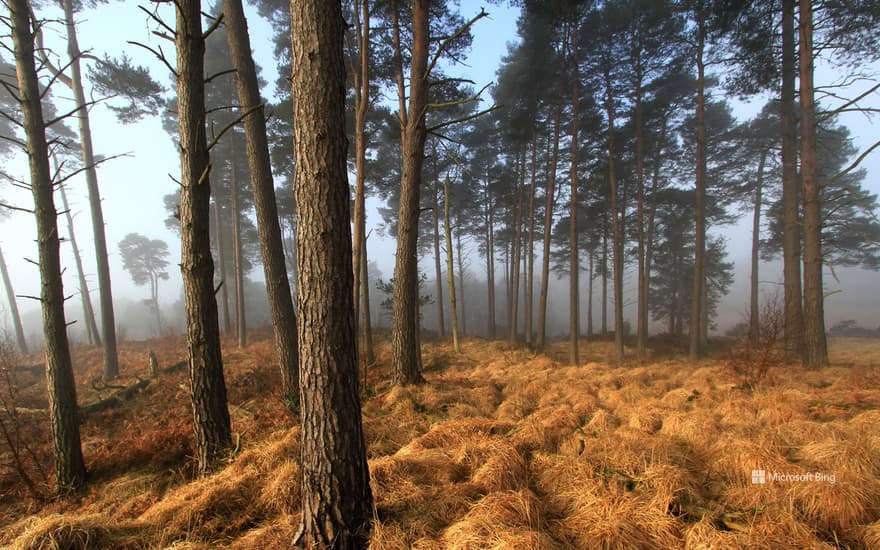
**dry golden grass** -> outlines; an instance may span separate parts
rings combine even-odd
[[[612,349],[609,343],[584,343],[584,366],[567,365],[565,343],[553,343],[545,356],[502,343],[470,339],[459,356],[446,343],[427,343],[424,351],[427,385],[392,389],[387,381],[388,345],[378,346],[380,366],[370,371],[370,389],[362,407],[376,513],[370,547],[375,549],[774,548],[880,548],[880,342],[832,341],[832,367],[814,372],[784,364],[771,368],[764,386],[743,391],[722,361],[694,365],[670,359],[650,364],[611,365]],[[18,549],[91,548],[149,549],[272,548],[288,546],[299,523],[299,430],[281,405],[271,343],[257,341],[241,352],[230,347],[225,357],[234,429],[241,442],[238,454],[210,478],[192,481],[185,372],[159,379],[123,407],[94,415],[83,427],[87,461],[95,474],[89,490],[80,499],[32,506],[0,499],[0,546]],[[142,343],[125,350],[123,374],[133,379],[144,368],[146,351],[152,345],[163,365],[180,359],[182,341]],[[834,475],[834,481],[752,483],[752,472]],[[100,354],[78,350],[83,384],[100,371]],[[28,396],[34,403],[46,398],[31,384]],[[87,400],[99,397],[94,390],[85,389]]]

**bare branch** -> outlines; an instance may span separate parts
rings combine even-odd
[[[164,20],[154,13],[142,6],[137,7],[142,10],[151,19],[173,36],[176,35],[176,30],[164,22]]]
[[[437,130],[455,124],[469,121],[480,117],[501,108],[498,104],[491,107],[477,112],[471,115],[453,120],[444,122],[430,128],[426,131],[434,133]]]
[[[223,70],[206,77],[204,82],[207,84],[211,82],[215,79],[227,74],[233,74],[236,72],[234,68],[231,69]]]
[[[219,16],[215,18],[209,27],[205,30],[203,34],[203,38],[206,39],[220,26],[224,19],[222,11]],[[205,14],[209,18],[212,16]]]
[[[461,27],[452,35],[445,38],[439,46],[437,51],[427,67],[426,75],[430,74],[438,62],[440,58],[453,41],[461,37],[479,20],[490,15],[481,7],[480,13],[475,16]]]
[[[262,108],[265,104],[261,103],[252,107],[222,128],[220,132],[215,136],[209,144],[207,149],[210,151],[224,134],[252,113]]]
[[[25,212],[30,214],[34,214],[34,211],[30,209],[22,208],[24,207],[19,207],[2,202],[0,202],[0,207],[15,211]]]
[[[862,161],[872,152],[877,148],[880,147],[880,139],[864,151],[848,166],[843,170],[831,178],[821,183],[822,186],[829,186],[859,166]]]
[[[172,66],[165,56],[160,47],[158,51],[142,43],[135,41],[127,41],[127,43],[140,47],[150,52],[167,67],[174,77],[176,79],[178,76],[176,69]]]

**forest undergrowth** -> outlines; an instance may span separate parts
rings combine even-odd
[[[564,342],[541,355],[502,343],[468,338],[457,355],[449,343],[424,345],[425,385],[392,389],[387,381],[390,352],[386,344],[378,347],[378,367],[371,370],[363,406],[365,434],[376,508],[371,548],[475,548],[548,549],[558,548],[880,548],[880,341],[832,340],[832,367],[811,372],[794,365],[775,365],[757,385],[742,385],[724,352],[696,365],[659,355],[651,364],[612,365],[610,343],[584,342],[584,365],[566,365]],[[224,357],[236,448],[227,465],[209,478],[195,480],[186,369],[168,369],[123,404],[88,414],[83,420],[83,446],[91,483],[82,495],[64,500],[36,500],[8,465],[8,449],[0,459],[0,546],[15,549],[287,548],[298,525],[298,426],[284,407],[271,341],[262,339],[241,350],[226,340]],[[152,345],[161,368],[184,361],[185,342],[175,338],[122,346],[120,386],[148,377],[146,354]],[[74,351],[81,405],[98,401],[115,391],[100,384],[100,352],[82,347]],[[21,369],[17,376],[17,406],[38,416],[45,403],[45,385],[40,376]],[[35,454],[38,461],[52,457],[47,443],[38,443]]]

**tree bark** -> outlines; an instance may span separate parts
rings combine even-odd
[[[701,324],[702,302],[704,283],[705,227],[706,155],[705,102],[705,81],[704,52],[706,24],[702,3],[698,2],[696,17],[697,35],[696,60],[697,70],[696,124],[697,128],[696,157],[695,206],[695,251],[691,311],[689,326],[689,359],[696,362],[702,357],[701,334]]]
[[[637,293],[637,356],[640,361],[646,361],[648,357],[647,351],[648,329],[648,292],[646,272],[645,251],[646,246],[645,235],[645,212],[644,143],[643,112],[643,71],[641,53],[643,49],[641,41],[641,31],[633,36],[636,43],[631,48],[635,55],[634,63],[635,77],[635,111],[634,115],[635,133],[635,151],[637,195]]]
[[[56,479],[58,492],[64,494],[80,489],[85,484],[86,474],[81,447],[76,389],[65,322],[63,287],[60,258],[60,245],[46,137],[42,110],[40,88],[34,60],[34,42],[28,4],[25,0],[11,0],[7,4],[9,8],[20,103],[26,137],[36,224],[41,287],[40,297],[45,341],[46,369]]]
[[[546,343],[546,316],[549,288],[550,249],[552,232],[553,214],[555,203],[555,185],[559,154],[561,115],[562,108],[561,103],[557,103],[554,114],[553,145],[545,193],[545,205],[542,250],[541,279],[535,348],[539,351],[543,350]]]
[[[64,185],[60,185],[59,188],[66,219],[68,226],[68,231],[77,271],[83,308],[85,329],[88,341],[90,345],[102,345],[100,335],[91,302],[90,294],[84,272],[82,260],[76,240],[72,213],[68,202]]]
[[[450,183],[448,177],[444,181],[443,187],[444,193],[444,229],[446,248],[447,280],[450,304],[450,310],[454,350],[457,354],[461,352],[459,337],[459,328],[457,308],[457,301],[455,284],[452,234],[451,231],[449,202],[450,200]],[[442,303],[438,303],[438,307],[442,307]]]
[[[487,282],[487,307],[488,311],[487,330],[489,339],[496,339],[496,315],[495,292],[495,279],[494,256],[495,249],[494,238],[494,208],[488,173],[486,175],[485,209],[486,229],[486,260]]]
[[[233,267],[235,274],[236,331],[238,347],[243,349],[247,344],[246,311],[244,291],[244,280],[242,256],[242,248],[240,218],[241,214],[238,197],[239,191],[237,168],[237,163],[233,160],[231,164],[230,176],[231,190],[230,205],[231,213],[233,245]]]
[[[524,323],[525,341],[527,345],[532,346],[533,342],[533,335],[534,261],[534,241],[537,179],[536,175],[537,169],[537,130],[533,125],[532,134],[531,173],[530,178],[528,232],[528,237],[526,251],[525,304],[525,316]]]
[[[570,276],[569,361],[574,365],[579,365],[579,257],[577,211],[578,161],[579,135],[579,119],[580,79],[577,53],[578,45],[576,23],[573,33],[571,52],[572,72],[572,124],[570,186]]]
[[[0,274],[2,276],[13,323],[17,346],[20,353],[25,354],[29,353],[18,308],[14,291],[11,280],[9,276],[6,263],[0,249]]]
[[[341,3],[324,0],[291,1],[291,15],[295,153],[295,200],[298,207],[297,242],[300,283],[297,300],[299,344],[302,351],[300,397],[302,410],[301,483],[302,521],[294,543],[305,548],[367,548],[373,507],[359,401],[358,370],[353,295],[353,275],[345,121],[345,71],[343,57],[343,21]]]
[[[795,111],[796,48],[795,41],[794,16],[797,0],[782,0],[782,75],[780,105],[781,143],[783,220],[784,222],[783,247],[784,309],[785,328],[784,332],[786,355],[791,360],[801,360],[804,355],[804,314],[802,302],[801,263],[801,240],[800,197],[798,186],[797,151],[797,125]]]
[[[215,225],[214,226],[216,235],[215,242],[217,249],[217,255],[219,266],[219,271],[220,307],[223,320],[223,331],[226,335],[231,332],[232,326],[229,302],[227,279],[227,265],[223,234],[223,228],[220,205],[216,195],[213,204]]]
[[[608,171],[610,194],[610,212],[612,224],[612,258],[614,306],[614,346],[615,360],[621,362],[624,358],[623,319],[623,242],[624,238],[618,196],[618,183],[616,173],[616,152],[614,136],[616,130],[615,121],[614,96],[611,77],[611,55],[608,51],[604,56],[603,71],[606,93],[605,102],[606,114],[608,121]]]
[[[518,338],[518,316],[520,273],[519,264],[522,246],[523,197],[525,188],[526,159],[526,147],[523,143],[519,156],[519,180],[516,192],[516,204],[513,217],[511,249],[512,253],[509,264],[510,272],[510,285],[508,295],[508,343],[514,343]]]
[[[368,0],[354,0],[353,7],[359,57],[354,73],[355,107],[355,149],[356,177],[354,207],[352,260],[354,287],[354,306],[356,325],[359,319],[360,293],[369,293],[369,289],[361,284],[361,269],[366,263],[366,212],[365,207],[366,151],[367,141],[365,132],[367,115],[370,104],[369,91],[370,75],[369,71],[370,55],[370,9]],[[365,368],[373,359],[367,359],[366,348],[370,348],[372,357],[372,345],[368,322],[361,323],[363,338],[362,353],[364,357]],[[363,318],[368,320],[369,312]]]
[[[822,267],[821,234],[822,224],[820,186],[817,176],[816,141],[816,124],[813,79],[814,71],[812,4],[807,0],[799,0],[799,35],[801,130],[801,171],[803,190],[803,247],[804,279],[803,285],[804,301],[804,366],[808,368],[821,368],[829,365],[824,320],[824,295]]]
[[[236,72],[236,82],[239,99],[243,110],[250,113],[244,120],[244,126],[249,166],[262,258],[276,347],[282,375],[282,392],[286,395],[295,395],[298,391],[298,355],[295,314],[287,271],[281,230],[278,215],[266,129],[265,114],[254,63],[251,53],[249,34],[241,0],[223,0],[223,9],[230,52]]]
[[[418,253],[417,249],[418,233],[420,186],[426,136],[425,112],[427,107],[429,38],[429,0],[412,0],[412,36],[409,103],[406,111],[401,112],[403,163],[398,221],[398,235],[395,265],[392,323],[392,384],[399,386],[420,383],[424,380],[420,372],[421,352],[419,348],[418,289]],[[402,96],[399,103],[405,103]]]
[[[115,321],[105,229],[93,149],[88,108],[83,89],[80,62],[81,53],[78,46],[72,0],[62,0],[67,34],[68,55],[70,59],[71,77],[69,83],[76,104],[83,164],[85,171],[93,229],[97,268],[103,336],[104,364],[103,379],[108,380],[115,379],[119,373]]]
[[[760,154],[755,190],[755,196],[753,216],[753,227],[751,261],[750,302],[749,333],[749,338],[753,346],[757,346],[760,341],[759,281],[759,258],[760,230],[763,184],[763,174],[767,154],[767,150],[763,149]]]
[[[460,330],[460,337],[465,337],[467,333],[466,314],[465,288],[464,283],[464,268],[461,235],[461,229],[459,226],[456,230],[456,259],[458,264],[459,282],[458,286],[459,296],[459,302],[461,306],[461,314],[460,319],[461,323]]]
[[[433,237],[434,245],[435,279],[436,287],[436,299],[438,318],[438,333],[440,339],[446,339],[443,300],[443,292],[442,273],[440,251],[440,238],[439,221],[440,217],[439,206],[439,180],[435,180],[433,191],[433,225],[434,233]]]
[[[191,392],[199,476],[207,475],[212,471],[231,445],[231,435],[213,279],[214,268],[210,246],[210,160],[206,137],[204,91],[204,63],[205,41],[202,31],[200,0],[178,0],[176,14],[177,84],[181,170],[181,194],[180,215],[181,237],[181,266],[187,322]]]

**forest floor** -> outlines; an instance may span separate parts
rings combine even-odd
[[[378,367],[371,370],[362,412],[376,509],[371,548],[500,548],[523,549],[584,548],[880,548],[880,340],[832,340],[832,367],[811,372],[794,365],[775,365],[760,383],[747,389],[729,366],[728,351],[696,364],[659,356],[645,366],[632,359],[621,365],[611,364],[609,342],[583,342],[582,366],[566,365],[566,343],[557,343],[542,355],[499,342],[467,338],[459,355],[447,343],[424,344],[425,385],[392,389],[387,381],[390,353],[387,344],[378,345]],[[299,522],[298,450],[301,431],[283,405],[272,341],[263,338],[240,350],[225,340],[224,359],[236,448],[225,467],[207,479],[193,479],[193,441],[186,368],[162,374],[122,405],[86,415],[81,429],[90,481],[83,495],[62,500],[36,501],[0,455],[0,546],[15,549],[287,548]],[[51,450],[45,440],[45,419],[46,395],[41,373],[16,370],[17,405],[37,463],[51,474]],[[152,345],[162,368],[185,360],[185,341],[180,337],[121,345],[122,386],[148,377],[146,353]],[[88,405],[115,392],[96,383],[101,371],[100,350],[78,347],[74,352],[80,404]]]

